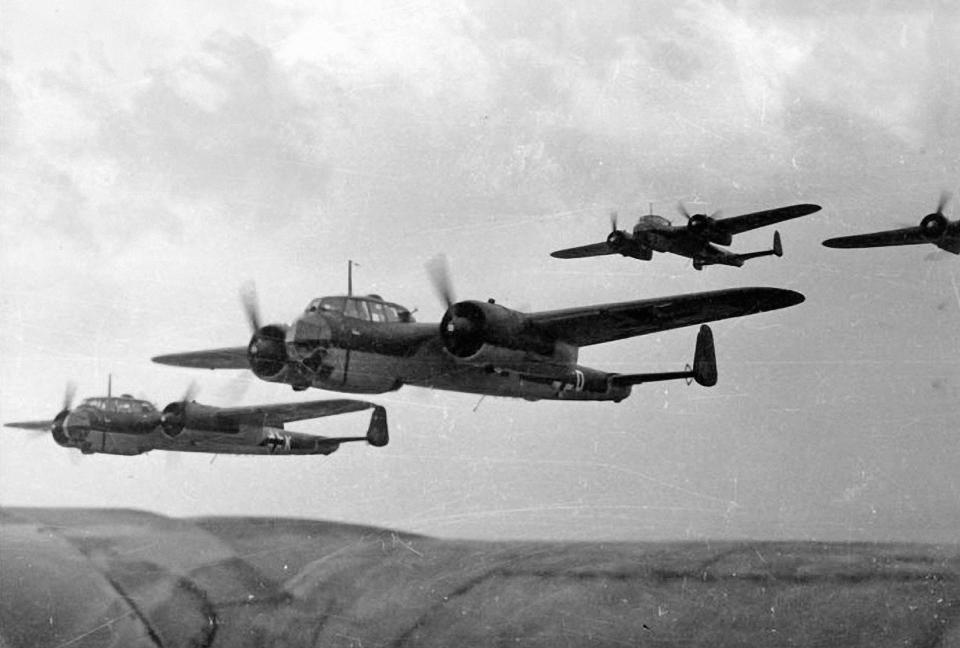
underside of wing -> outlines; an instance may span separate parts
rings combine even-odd
[[[788,307],[805,301],[803,295],[793,291],[775,288],[737,288],[652,299],[608,304],[528,314],[528,318],[532,326],[559,340],[578,346],[586,346],[697,324]]]
[[[820,205],[810,204],[800,204],[784,207],[761,211],[723,219],[716,221],[716,226],[723,231],[732,234],[736,234],[811,214],[821,209]]]
[[[951,253],[960,255],[960,229],[959,227],[956,235],[945,237],[945,239],[939,242],[938,246],[942,249]]]
[[[823,241],[823,246],[834,248],[861,248],[921,244],[929,242],[923,235],[919,227],[914,227],[857,235],[833,238]]]
[[[220,409],[217,414],[217,418],[223,421],[230,421],[238,423],[253,423],[278,426],[288,422],[318,418],[360,411],[375,407],[374,403],[352,399],[330,399],[324,400],[227,408]]]
[[[577,258],[615,254],[616,250],[613,249],[605,242],[598,243],[555,251],[551,253],[552,257],[564,259]]]
[[[231,347],[226,348],[180,353],[169,354],[153,357],[152,361],[161,364],[192,368],[217,369],[250,369],[246,347]]]
[[[3,427],[8,427],[29,430],[38,430],[45,431],[50,429],[53,425],[53,421],[39,421],[19,422],[5,423]]]

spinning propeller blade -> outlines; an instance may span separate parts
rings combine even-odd
[[[614,209],[610,214],[611,231],[616,232],[618,228],[618,212]]]
[[[456,302],[453,292],[452,286],[449,275],[449,270],[446,257],[442,254],[436,256],[427,263],[427,270],[435,290],[448,309]]]
[[[254,333],[261,328],[261,320],[258,300],[255,283],[251,281],[243,285],[240,292],[241,299],[243,307],[251,328]]]
[[[936,212],[934,212],[942,215],[943,210],[951,199],[951,193],[945,190],[941,192]]]
[[[191,381],[183,395],[180,400],[184,403],[188,403],[194,401],[198,392],[198,387],[196,381]]]
[[[77,386],[74,381],[69,381],[66,386],[62,406],[60,411],[68,410],[71,409]]]

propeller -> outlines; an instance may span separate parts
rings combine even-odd
[[[427,266],[427,270],[435,290],[448,309],[456,302],[449,274],[449,268],[445,255],[441,254],[428,261]]]
[[[942,215],[944,209],[950,200],[952,196],[949,191],[943,190],[940,195],[936,212],[935,213]]]
[[[195,381],[191,381],[180,400],[172,402],[165,407],[160,418],[160,424],[165,434],[172,438],[176,436],[183,430],[185,423],[185,416],[187,405],[194,400],[198,391],[197,385]]]
[[[610,212],[611,232],[616,232],[618,228],[618,211],[614,210]]]
[[[255,284],[253,281],[249,281],[241,287],[240,295],[244,311],[249,322],[251,329],[255,334],[261,327],[261,319],[258,298]]]
[[[66,385],[61,410],[59,411],[70,410],[72,407],[72,403],[75,396],[77,386],[75,381],[69,381]]]
[[[682,201],[678,201],[678,211],[689,221],[700,219],[706,219],[708,222],[716,219],[722,214],[722,210],[718,209],[709,215],[703,214],[695,214],[691,215]]]
[[[943,236],[947,229],[949,222],[943,211],[951,197],[950,191],[942,191],[938,200],[937,211],[927,215],[921,220],[920,227],[921,233],[927,240],[934,241]]]
[[[183,395],[180,402],[187,403],[194,401],[199,390],[196,381],[191,381],[188,386]]]

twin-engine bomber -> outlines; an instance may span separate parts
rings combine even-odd
[[[343,442],[365,441],[376,447],[386,446],[389,440],[386,413],[383,407],[359,400],[337,399],[292,403],[224,408],[208,406],[193,401],[190,391],[179,401],[172,402],[159,412],[150,402],[125,395],[88,398],[75,408],[71,407],[74,389],[68,386],[60,411],[53,420],[6,423],[5,426],[50,433],[59,446],[78,449],[85,454],[137,455],[153,450],[231,454],[278,455],[328,455],[336,451]],[[366,436],[333,438],[285,430],[284,423],[360,411],[373,408]]]
[[[438,259],[431,268],[435,286],[447,307],[440,323],[416,323],[409,310],[376,295],[315,298],[292,324],[262,324],[254,295],[248,293],[245,304],[252,331],[249,345],[153,357],[154,362],[176,366],[213,369],[248,369],[265,381],[290,384],[297,391],[311,387],[351,393],[383,393],[408,385],[487,395],[540,399],[620,401],[630,395],[632,385],[658,380],[685,379],[710,387],[718,380],[710,327],[700,327],[693,366],[681,371],[654,373],[612,373],[578,365],[578,348],[680,327],[790,307],[805,300],[799,292],[775,288],[740,288],[523,314],[489,301],[454,301],[444,261]]]
[[[688,221],[683,225],[674,225],[664,217],[652,213],[640,217],[631,232],[618,229],[616,212],[611,213],[611,233],[602,242],[555,251],[550,254],[556,258],[566,259],[618,254],[640,260],[651,260],[654,252],[670,253],[690,258],[695,269],[700,271],[704,266],[717,264],[740,267],[749,259],[774,255],[779,257],[784,254],[779,233],[775,231],[772,249],[746,253],[735,253],[718,247],[731,245],[734,235],[758,228],[811,214],[821,209],[816,204],[800,204],[777,208],[721,219],[718,211],[711,214],[689,214],[681,202],[677,208]]]

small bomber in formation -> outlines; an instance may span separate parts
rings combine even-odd
[[[262,324],[253,292],[245,293],[245,306],[253,336],[245,346],[163,355],[152,359],[158,363],[184,367],[215,369],[248,369],[264,381],[290,384],[295,391],[315,388],[354,393],[383,393],[409,385],[487,395],[540,399],[620,401],[630,395],[632,385],[658,380],[691,379],[706,387],[715,384],[717,375],[712,333],[706,325],[699,330],[692,369],[659,373],[610,373],[577,364],[580,347],[633,337],[670,329],[794,306],[805,299],[799,292],[775,288],[739,288],[522,314],[491,301],[455,301],[444,259],[435,259],[430,270],[437,290],[447,307],[440,323],[416,323],[408,309],[372,294],[364,297],[351,295],[315,298],[292,324]]]
[[[76,407],[72,407],[74,388],[68,385],[60,411],[53,420],[6,423],[8,427],[51,433],[55,442],[61,446],[78,449],[85,454],[137,455],[153,450],[213,453],[217,454],[328,455],[336,451],[343,442],[364,441],[376,447],[386,446],[389,440],[386,413],[383,407],[359,400],[337,399],[293,403],[224,408],[208,406],[193,401],[191,389],[180,400],[169,404],[160,412],[150,402],[125,395],[118,397],[109,396],[88,398]],[[373,408],[366,436],[333,438],[285,430],[284,423],[360,411]]]
[[[942,212],[950,198],[949,192],[943,191],[941,195],[935,212],[928,214],[921,219],[919,225],[892,230],[833,238],[823,241],[824,246],[832,248],[860,248],[927,244],[933,244],[941,249],[954,254],[960,254],[960,219],[950,222]]]
[[[631,233],[617,228],[617,212],[611,214],[611,232],[603,242],[555,251],[550,256],[564,259],[616,254],[641,260],[651,260],[654,252],[667,252],[691,258],[695,269],[700,270],[706,265],[719,264],[741,267],[746,260],[770,255],[783,256],[779,232],[774,233],[773,247],[769,250],[738,254],[716,247],[716,245],[729,246],[736,234],[814,213],[821,207],[813,204],[800,204],[756,212],[723,219],[716,218],[719,213],[690,215],[682,203],[677,207],[687,220],[685,225],[675,226],[666,218],[651,213],[640,217]]]
[[[350,393],[384,393],[408,385],[486,395],[540,399],[620,401],[630,395],[633,384],[682,378],[709,387],[718,381],[712,330],[703,323],[790,307],[805,301],[802,293],[778,288],[737,288],[522,314],[489,301],[455,301],[444,257],[436,258],[430,270],[435,287],[447,308],[439,323],[416,323],[410,310],[375,295],[354,296],[350,271],[347,295],[315,298],[292,324],[261,322],[255,293],[246,291],[243,302],[253,335],[247,345],[157,356],[155,362],[182,367],[216,369],[248,369],[264,381],[288,384],[297,392],[311,387]],[[72,409],[73,388],[68,387],[61,410],[52,421],[10,423],[6,426],[51,432],[57,444],[90,453],[136,455],[153,449],[232,454],[330,454],[346,442],[365,441],[378,448],[389,443],[385,408],[365,401],[341,399],[243,407],[217,408],[196,403],[189,392],[160,411],[148,402],[127,396],[90,398]],[[690,257],[696,270],[712,263],[740,266],[749,258],[783,254],[778,232],[771,250],[737,254],[715,247],[730,244],[737,233],[814,213],[819,205],[799,204],[724,219],[688,212],[680,205],[688,224],[679,227],[652,213],[641,217],[631,233],[617,229],[616,213],[611,217],[612,231],[604,242],[552,252],[555,258],[572,258],[616,254],[649,261],[654,250]],[[580,347],[633,337],[701,323],[692,364],[681,371],[650,373],[611,373],[577,364]],[[950,221],[942,214],[950,195],[942,192],[936,211],[923,217],[919,226],[825,240],[826,247],[847,248],[931,243],[952,254],[960,254],[960,221]],[[365,437],[329,438],[284,430],[284,423],[372,409],[373,413]]]

